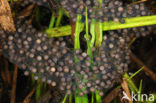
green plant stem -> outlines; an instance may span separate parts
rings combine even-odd
[[[62,102],[63,103],[65,103],[67,98],[67,96],[66,94]]]
[[[84,103],[82,101],[82,97],[75,95],[75,103]]]
[[[134,42],[135,42],[136,38],[135,36],[130,42],[128,45],[129,48]]]
[[[95,35],[96,24],[96,20],[94,19],[92,19],[90,28],[90,32],[92,36],[90,45],[91,49],[94,45],[95,41],[95,37],[96,33]]]
[[[92,93],[91,102],[92,103],[94,103],[94,93]]]
[[[136,92],[132,85],[131,86],[128,81],[128,84],[128,85],[131,91],[133,91],[134,94],[136,94]]]
[[[131,18],[127,18],[126,17],[125,22],[126,23],[122,24],[118,22],[116,23],[111,21],[103,23],[103,27],[105,27],[103,29],[104,31],[111,30],[121,29],[130,28],[143,26],[152,25],[156,24],[156,16],[146,16],[144,17],[139,17]]]
[[[101,22],[97,22],[96,27],[96,42],[95,46],[98,47],[100,47],[103,39],[103,27],[102,29],[103,25]]]
[[[72,93],[69,97],[69,103],[72,103]]]
[[[128,85],[131,91],[133,91],[134,95],[136,92],[142,91],[140,90],[142,87],[142,82],[140,82],[140,84],[139,91],[137,88],[134,83],[131,79],[139,73],[140,73],[141,70],[143,70],[144,66],[142,67],[132,75],[129,77],[130,76],[126,73],[122,76],[127,79]],[[120,85],[116,88],[121,88],[121,85]]]
[[[142,67],[136,72],[127,79],[131,79],[139,73],[144,69],[144,66]]]
[[[79,13],[77,16],[76,27],[75,31],[75,35],[74,40],[75,38],[74,43],[74,49],[80,49],[80,42],[79,38],[80,34],[81,30],[80,32],[81,25],[80,21],[81,19],[81,15]]]
[[[63,17],[63,10],[64,9],[60,8],[58,13],[58,17],[56,21],[56,27],[58,27],[60,25],[62,17]]]
[[[101,22],[100,22],[98,23],[99,27],[100,39],[99,37],[100,42],[99,40],[100,45],[100,47],[103,40],[103,29],[102,28],[103,26]]]
[[[103,0],[99,0],[100,8]]]
[[[68,17],[69,18],[70,18],[69,13],[70,12],[68,12],[64,9],[62,7],[64,15]]]
[[[80,48],[80,44],[79,37],[81,31],[80,30],[81,22],[80,24],[81,16],[80,14],[79,16],[78,14],[76,23],[75,36],[74,49],[79,49]],[[87,10],[87,6],[86,9],[86,32],[85,36],[87,43],[87,48],[88,46],[87,53],[90,57],[92,57],[91,48],[90,47],[90,43],[88,29],[88,25]],[[82,97],[80,97],[77,95],[79,91],[79,89],[75,90],[78,92],[76,93],[75,94],[75,103],[88,103],[88,100],[87,95],[85,95]],[[76,56],[74,59],[76,59],[73,61],[77,61],[77,60]],[[84,88],[85,90],[85,87]]]
[[[82,98],[83,103],[88,103],[88,98],[86,93]]]
[[[102,99],[101,101],[101,95],[100,97],[99,93],[97,89],[95,93],[96,99],[96,103],[101,103]]]
[[[92,60],[92,53],[90,45],[90,39],[88,31],[88,19],[87,6],[86,8],[86,14],[85,18],[86,16],[85,22],[86,20],[86,31],[85,38],[87,42],[87,48],[88,46],[87,53]]]
[[[36,92],[34,93],[36,93],[35,97],[36,95],[36,100],[38,100],[41,95],[41,93],[42,87],[41,89],[42,85],[43,84],[39,84],[37,88],[36,87]],[[38,79],[37,82],[38,84],[40,81],[40,79]]]
[[[128,74],[126,73],[125,72],[124,76],[127,80],[129,86],[130,84],[132,88],[137,92],[138,92],[138,88],[135,86],[134,82],[130,79],[128,78],[130,78]]]
[[[55,13],[53,11],[51,18],[49,26],[49,30],[50,29],[54,27],[55,19]]]
[[[142,80],[140,81],[139,92],[137,92],[141,94],[142,88]]]
[[[113,30],[120,29],[130,28],[143,26],[154,25],[156,24],[156,15],[151,15],[153,16],[145,16],[139,17],[125,18],[125,22],[126,23],[122,24],[118,22],[116,23],[112,21],[110,21],[102,23],[103,25],[103,31]],[[46,33],[49,34],[49,37],[53,37],[64,36],[71,35],[71,28],[69,24],[68,26],[64,26],[59,28],[59,29],[57,28],[53,30],[48,30],[47,28]],[[85,25],[81,23],[81,26],[83,27],[79,27],[81,28],[85,27],[84,26]]]
[[[62,26],[60,27],[56,27],[52,29],[46,29],[46,31],[45,31],[48,35],[48,37],[58,37],[71,35],[70,29],[71,31],[71,26]],[[84,29],[84,25],[80,24],[81,25],[80,28],[80,32]]]

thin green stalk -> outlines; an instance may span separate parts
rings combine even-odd
[[[69,97],[69,103],[72,103],[72,93]]]
[[[134,86],[130,85],[129,81],[128,84],[128,85],[131,91],[135,94],[137,93],[133,87]]]
[[[90,45],[90,39],[88,31],[88,19],[87,6],[86,8],[86,16],[85,14],[86,20],[85,18],[86,24],[86,31],[85,38],[87,42],[87,48],[88,46],[87,53],[91,59],[92,57],[92,53]]]
[[[49,30],[50,29],[54,27],[55,19],[55,13],[53,11],[51,18],[49,26]]]
[[[48,29],[45,31],[48,35],[48,37],[55,37],[66,36],[71,35],[71,26],[62,26],[60,27],[56,27],[52,29]],[[84,27],[84,25],[80,24],[81,25],[79,29],[80,29],[80,32],[83,31]]]
[[[43,83],[39,84],[37,88],[35,93],[36,99],[37,101],[41,95],[41,90],[42,84]],[[38,79],[37,82],[38,84],[40,81],[40,79]]]
[[[118,22],[119,23],[116,23],[112,21],[104,22],[103,25],[103,31],[113,30],[120,29],[130,28],[143,26],[154,25],[156,24],[156,15],[151,15],[153,16],[145,16],[139,17],[125,18],[125,22],[127,23],[122,24]],[[54,30],[46,30],[46,33],[49,34],[49,37],[53,37],[57,36],[58,38],[58,36],[71,35],[71,28],[69,24],[68,26],[64,26],[59,28],[60,29],[56,28],[56,30],[54,27]],[[79,27],[82,29],[84,26],[84,24],[81,24],[82,27]]]
[[[75,103],[84,103],[82,101],[82,97],[75,95]]]
[[[75,38],[74,45],[74,49],[80,49],[80,42],[79,38],[80,34],[81,30],[80,32],[81,25],[80,21],[81,19],[81,15],[79,13],[77,16],[76,26],[75,33]]]
[[[136,38],[135,36],[130,42],[128,45],[129,48],[134,42],[135,42]]]
[[[105,27],[103,29],[104,31],[111,30],[121,29],[130,28],[144,26],[152,25],[156,24],[156,15],[154,19],[151,17],[151,19],[147,19],[146,21],[146,19],[142,21],[141,20],[143,17],[137,17],[134,19],[138,18],[139,19],[140,18],[140,21],[133,21],[133,19],[128,20],[130,19],[126,19],[127,22],[123,24],[119,23],[120,22],[116,23],[111,21],[112,22],[107,22],[103,23],[103,27]]]
[[[92,93],[91,102],[92,103],[94,103],[94,93]]]
[[[98,28],[100,28],[98,23],[96,23],[96,29],[95,34],[96,32],[96,38],[95,47],[100,47],[100,29]]]
[[[128,85],[131,85],[133,89],[137,92],[138,92],[138,88],[135,86],[134,82],[130,79],[128,78],[130,78],[128,74],[126,73],[125,72],[124,77],[127,79]]]
[[[131,79],[139,73],[144,69],[144,66],[142,67],[136,72],[127,79]]]
[[[102,29],[103,25],[101,22],[98,22],[96,25],[96,47],[100,47],[103,39],[103,27]]]
[[[66,94],[62,102],[63,103],[65,103],[67,98],[67,96]]]
[[[75,34],[75,38],[74,49],[79,49],[80,47],[79,37],[80,33],[80,29],[81,23],[80,24],[81,16],[82,15],[78,15],[77,18],[76,25]],[[87,43],[87,48],[88,46],[87,52],[90,57],[92,56],[91,52],[90,43],[88,29],[88,24],[87,11],[87,7],[86,10],[86,32],[85,36]],[[82,97],[77,96],[77,92],[75,95],[75,103],[88,103],[88,100],[87,95],[85,95]],[[75,62],[77,58],[75,56]],[[76,91],[79,92],[79,90]]]
[[[101,103],[102,99],[101,101],[101,95],[100,97],[99,93],[97,89],[95,93],[96,99],[96,103]]]
[[[88,103],[88,98],[86,94],[84,95],[83,95],[82,99],[83,103]]]
[[[103,0],[99,0],[100,8]]]
[[[95,37],[96,33],[95,35],[96,24],[96,20],[94,19],[92,19],[90,28],[90,32],[92,36],[91,42],[90,45],[91,49],[94,45],[95,41]]]
[[[139,89],[138,93],[141,94],[142,88],[142,81],[141,79]]]
[[[101,46],[103,38],[103,29],[102,28],[103,26],[101,22],[97,23],[99,24],[99,28],[100,38],[100,42],[99,40],[100,46]]]
[[[135,93],[142,92],[140,90],[142,88],[142,85],[140,84],[139,90],[135,85],[134,82],[131,80],[133,77],[136,76],[138,73],[140,73],[140,71],[142,71],[143,70],[144,66],[139,69],[137,72],[134,73],[133,75],[130,76],[129,78],[129,75],[126,73],[124,74],[124,76],[127,79],[128,85],[131,91],[133,91],[134,95]],[[141,83],[142,83],[142,82]]]
[[[143,21],[141,22],[145,21],[152,20],[156,19],[156,15],[153,15],[149,16],[145,16],[137,17],[125,18],[125,22],[127,23],[134,22],[139,22]]]
[[[69,17],[69,12],[68,12],[64,9],[62,7],[64,15],[68,17],[69,19],[70,15]]]
[[[58,27],[60,25],[62,17],[63,17],[63,10],[64,9],[60,8],[58,13],[58,17],[56,21],[56,27]]]

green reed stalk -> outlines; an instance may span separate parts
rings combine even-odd
[[[53,11],[51,18],[49,26],[49,30],[50,29],[54,27],[55,19],[55,13]]]
[[[63,16],[63,9],[61,7],[58,12],[58,17],[56,21],[56,26],[57,28],[60,24]]]
[[[103,27],[103,31],[113,30],[120,29],[131,28],[136,27],[147,26],[152,25],[156,25],[156,15],[151,15],[153,16],[145,16],[139,17],[125,18],[125,22],[126,23],[122,24],[118,22],[116,23],[112,21],[109,21],[102,23]],[[55,37],[64,36],[71,35],[71,29],[70,25],[66,25],[68,26],[64,26],[57,28],[55,28],[52,30],[47,29],[45,32],[50,35],[48,36],[50,37]],[[82,22],[81,25],[83,27],[80,27],[81,30],[79,31],[83,30],[84,25]]]

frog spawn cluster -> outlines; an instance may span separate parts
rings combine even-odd
[[[34,4],[45,6],[49,8],[52,7],[52,8],[57,5],[57,7],[62,7],[69,13],[70,19],[71,17],[73,21],[76,22],[77,14],[81,14],[82,16],[82,21],[86,20],[85,19],[86,12],[86,8],[87,6],[88,22],[90,23],[92,19],[96,19],[96,20],[101,22],[108,21],[112,21],[124,23],[125,22],[123,18],[133,17],[144,16],[150,15],[150,12],[149,14],[148,10],[144,4],[145,3],[133,4],[134,5],[127,4],[123,4],[122,0],[102,0],[101,4],[99,1],[100,0],[26,0],[22,2],[23,7],[24,6],[27,5],[31,3],[36,3]]]
[[[86,93],[94,92],[95,90],[99,90],[100,95],[104,95],[103,90],[107,90],[108,88],[112,87],[117,78],[123,74],[128,68],[128,63],[130,62],[129,57],[130,51],[128,47],[128,43],[131,39],[127,33],[127,29],[125,30],[109,31],[104,33],[102,45],[99,49],[92,48],[93,60],[87,55],[86,51],[79,49],[81,50],[72,51],[74,50],[66,45],[70,42],[70,38],[66,37],[56,38],[47,38],[47,35],[37,31],[33,26],[22,23],[18,21],[16,25],[17,31],[13,34],[2,31],[0,32],[2,36],[1,40],[2,41],[2,52],[12,63],[16,64],[25,71],[24,74],[27,75],[31,73],[35,74],[34,79],[36,80],[40,78],[43,82],[46,82],[54,86],[58,85],[61,90],[65,90],[69,94],[75,92],[79,87],[79,95],[81,96]],[[93,61],[91,65],[91,60]]]
[[[77,17],[77,14],[82,14],[82,19],[83,23],[85,19],[86,8],[87,6],[88,18],[88,22],[90,23],[92,19],[96,19],[96,20],[101,22],[110,21],[125,23],[124,17],[125,18],[136,17],[143,16],[152,15],[152,14],[145,5],[144,3],[134,4],[125,4],[121,1],[123,0],[102,0],[101,4],[100,5],[99,0],[26,0],[22,1],[21,5],[27,5],[31,3],[34,3],[38,5],[50,7],[51,6],[63,7],[69,14],[70,18],[75,22]],[[152,27],[151,26],[149,27],[144,27],[128,29],[121,30],[121,32],[129,34],[132,34],[137,37],[144,36],[148,35],[151,30]],[[132,32],[129,32],[130,31]]]
[[[100,2],[99,4],[99,0],[60,0],[60,3],[64,9],[65,8],[68,11],[71,18],[73,18],[73,21],[76,21],[76,18],[77,14],[82,14],[82,19],[85,20],[86,7],[87,7],[88,19],[88,20],[90,23],[92,19],[96,19],[98,21],[102,22],[112,20],[116,22],[121,21],[119,22],[124,23],[123,18],[132,17],[142,16],[149,15],[149,12],[147,12],[147,9],[143,3],[135,5],[123,5],[122,1],[116,0],[102,0],[101,4]]]
[[[32,25],[28,25],[19,21],[16,24],[17,31],[12,34],[1,31],[0,32],[2,36],[1,41],[3,41],[2,47],[3,53],[11,62],[16,64],[25,71],[25,75],[32,73],[35,75],[34,78],[36,80],[40,78],[43,82],[45,81],[53,86],[58,85],[61,90],[66,90],[67,94],[71,94],[77,90],[79,90],[79,95],[82,96],[82,95],[90,92],[94,92],[95,90],[99,90],[100,95],[104,95],[103,90],[107,90],[108,88],[112,87],[117,78],[125,72],[128,68],[128,63],[130,62],[129,57],[130,49],[129,51],[128,44],[131,39],[129,35],[137,36],[135,37],[145,36],[149,34],[151,30],[151,27],[144,27],[127,29],[119,30],[104,32],[103,41],[101,46],[98,50],[92,47],[93,59],[93,64],[91,64],[91,58],[87,54],[85,50],[79,50],[73,51],[72,48],[68,48],[67,43],[71,41],[69,37],[54,38],[48,39],[46,34],[37,31]],[[119,7],[117,5],[112,7],[118,7],[113,10],[117,10],[121,7],[123,10],[127,10],[122,7],[122,3],[118,1],[105,0],[106,3],[100,6],[107,6],[106,12],[100,9],[98,2],[93,2],[97,0],[81,0],[82,3],[83,1],[83,7],[87,5],[88,9],[89,15],[91,15],[90,9],[95,9],[90,7],[95,5],[97,12],[106,13],[104,17],[108,19],[104,20],[103,16],[97,15],[92,18],[96,18],[97,20],[106,21],[111,20],[118,21],[120,17],[112,12],[107,12],[112,10],[109,6],[114,5],[119,3]],[[68,0],[60,0],[60,4],[67,10],[72,18],[75,19],[77,14],[85,14],[85,8],[79,12],[75,11],[79,8],[70,8],[74,6],[67,4],[62,2],[67,2]],[[136,15],[132,15],[126,14],[125,17],[140,16],[140,13],[145,11],[143,3],[138,6],[134,7],[137,8],[142,8],[142,12],[138,9]],[[73,5],[78,5],[78,7],[82,6],[78,3],[76,4],[77,0],[69,0]],[[124,15],[124,11],[121,10],[119,13]],[[133,10],[130,6],[131,13],[133,14]],[[91,21],[92,16],[88,16]],[[88,2],[92,4],[84,4]],[[68,10],[69,8],[74,11]]]

